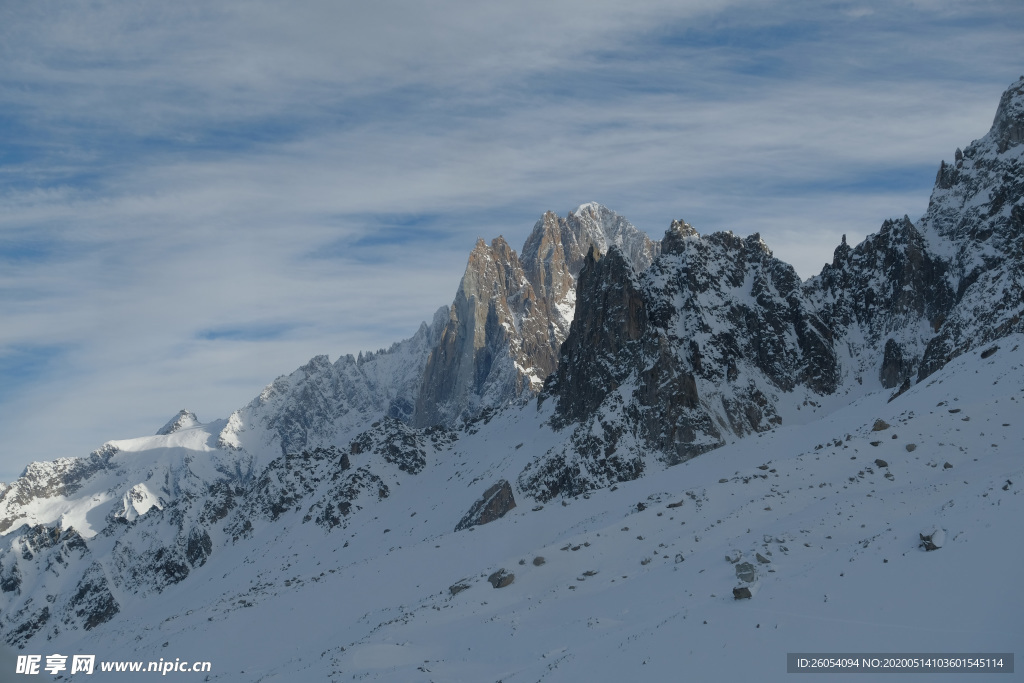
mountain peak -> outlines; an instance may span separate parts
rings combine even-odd
[[[200,424],[196,414],[186,409],[182,409],[162,427],[155,434],[159,436],[168,435],[182,429],[196,426]]]
[[[692,226],[681,219],[673,220],[661,243],[661,249],[663,254],[677,254],[681,253],[685,250],[687,240],[694,239],[699,239],[699,234]]]
[[[994,119],[990,135],[996,139],[1000,153],[1024,141],[1024,75],[1003,93]]]
[[[594,217],[603,213],[616,213],[600,203],[591,201],[581,204],[574,210],[569,212],[569,215],[580,217],[587,215]]]

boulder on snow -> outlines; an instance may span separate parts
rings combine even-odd
[[[758,551],[755,555],[757,562],[763,564],[767,564],[771,563],[771,560],[761,554]]]
[[[466,514],[455,527],[456,532],[473,526],[486,524],[502,517],[510,510],[516,507],[516,504],[511,486],[507,480],[502,479],[484,492],[483,496],[474,503]]]
[[[881,468],[885,468],[889,466],[888,465],[887,461],[880,459],[875,459],[874,463],[877,467]]]
[[[450,595],[454,596],[461,592],[470,588],[470,585],[464,582],[457,582],[449,587]]]
[[[742,586],[744,587],[738,587],[733,589],[733,593],[734,599],[738,600],[743,599],[752,599],[752,594],[748,587]]]
[[[495,589],[506,587],[514,582],[514,574],[511,573],[502,568],[488,576],[488,580]]]
[[[756,577],[756,567],[752,564],[748,562],[744,562],[736,565],[735,570],[737,578],[747,583],[752,583]]]
[[[927,551],[931,551],[939,549],[944,545],[945,537],[945,533],[943,529],[939,527],[930,527],[919,533],[920,541],[920,547],[922,547]]]
[[[874,423],[871,431],[875,432],[879,431],[883,431],[891,427],[888,423],[881,419],[877,419]]]

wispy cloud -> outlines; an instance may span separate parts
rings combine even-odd
[[[600,200],[658,238],[673,218],[684,217],[702,231],[758,232],[806,278],[821,268],[843,232],[855,241],[895,214],[921,215],[938,161],[986,131],[1000,91],[1021,72],[1018,50],[1024,15],[1017,2],[642,2],[413,3],[121,2],[68,3],[47,1],[0,6],[0,359],[1,481],[33,459],[84,454],[107,439],[151,432],[182,406],[212,420],[243,404],[267,382],[318,353],[344,353],[390,345],[451,300],[475,237],[502,234],[517,247],[544,210],[565,211],[584,201]]]

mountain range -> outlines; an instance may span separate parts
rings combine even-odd
[[[819,275],[804,281],[756,234],[708,233],[675,219],[658,242],[596,202],[539,218],[519,254],[501,237],[476,243],[453,302],[391,348],[337,359],[318,355],[226,418],[206,422],[184,409],[151,436],[107,442],[87,456],[30,464],[16,482],[0,485],[0,637],[20,653],[94,652],[110,660],[205,659],[214,663],[208,680],[568,680],[676,676],[680,666],[714,677],[716,664],[771,680],[785,677],[772,653],[826,648],[814,623],[843,624],[851,639],[834,641],[832,652],[881,647],[872,596],[889,596],[889,649],[908,651],[933,643],[1011,652],[1024,600],[1010,569],[1024,557],[1011,535],[1021,512],[1020,411],[1024,366],[1024,77],[1003,93],[990,132],[941,163],[926,214],[889,220],[857,246],[843,240]],[[937,605],[915,606],[924,582],[968,580],[960,626]],[[749,647],[766,661],[738,665],[721,652]],[[764,633],[738,635],[740,610]],[[698,644],[687,660],[678,643]]]

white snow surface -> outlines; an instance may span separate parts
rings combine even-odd
[[[499,478],[513,482],[528,460],[556,445],[562,437],[544,426],[551,404],[508,409],[430,458],[421,474],[400,473],[392,496],[367,503],[345,529],[303,524],[301,512],[286,512],[274,522],[254,520],[254,533],[236,542],[218,534],[208,560],[180,583],[147,594],[114,589],[121,613],[93,629],[36,635],[19,654],[89,653],[101,660],[209,660],[211,681],[452,681],[787,680],[787,652],[1022,652],[1024,596],[1018,574],[1024,560],[1018,525],[1024,516],[1024,466],[1019,447],[1024,435],[1024,337],[1001,338],[996,353],[968,352],[889,403],[890,392],[868,394],[816,420],[748,437],[674,467],[659,469],[653,457],[643,478],[542,508],[516,491],[518,506],[495,522],[456,533],[451,530],[476,498]],[[91,477],[79,491],[35,504],[28,523],[72,525],[84,534],[103,528],[103,517],[131,491],[146,492],[134,509],[140,515],[162,514],[146,503],[194,493],[226,472],[242,454],[216,447],[223,421],[108,445],[115,468]],[[23,584],[39,604],[59,582],[62,569]],[[737,551],[757,568],[756,581],[744,585],[726,556]],[[114,537],[89,540],[91,555],[108,572]],[[929,553],[919,546],[921,532],[942,529],[942,547]],[[494,590],[485,578],[502,567],[516,575],[512,585]],[[386,467],[366,454],[352,456],[353,466]],[[735,601],[731,589],[748,584],[754,598]],[[124,674],[96,674],[69,680],[125,680]],[[957,675],[955,680],[1011,680],[1007,677]],[[470,587],[452,597],[448,588],[459,581]],[[1,594],[0,611],[13,604],[10,592]],[[892,426],[871,431],[878,418]]]

